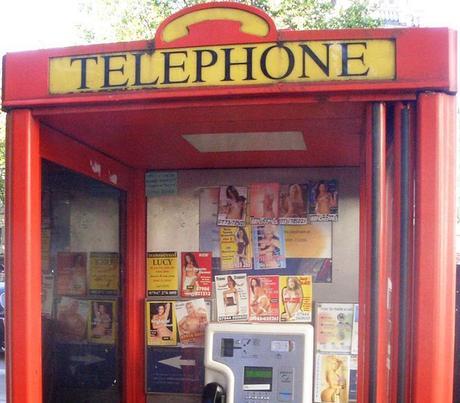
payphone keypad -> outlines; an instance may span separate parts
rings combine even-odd
[[[213,343],[213,360],[226,365],[232,370],[235,380],[235,402],[241,403],[282,402],[296,402],[296,396],[302,396],[304,377],[302,364],[300,358],[303,354],[305,346],[304,337],[297,335],[257,334],[250,335],[233,333],[230,337],[224,333],[215,333]]]

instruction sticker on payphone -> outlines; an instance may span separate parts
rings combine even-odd
[[[311,325],[305,324],[279,324],[275,326],[267,324],[239,324],[213,323],[208,325],[206,333],[205,356],[205,382],[206,386],[203,395],[203,402],[247,403],[264,402],[277,402],[308,403],[312,401],[313,359],[313,329]]]

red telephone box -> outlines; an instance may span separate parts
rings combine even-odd
[[[311,276],[313,283],[312,325],[319,331],[318,308],[324,304],[359,305],[359,329],[357,365],[351,372],[350,351],[327,349],[317,336],[315,354],[340,355],[346,376],[347,399],[363,402],[452,402],[455,310],[455,264],[454,260],[456,33],[447,29],[394,29],[319,31],[278,31],[269,16],[254,7],[226,2],[205,4],[181,10],[164,21],[151,41],[95,45],[7,54],[4,58],[3,108],[7,111],[7,369],[8,399],[14,403],[48,401],[198,402],[202,379],[202,348],[186,348],[184,330],[177,328],[185,300],[198,296],[184,293],[181,265],[183,254],[213,252],[212,276],[233,273],[222,268],[225,257],[221,230],[214,221],[223,187],[245,188],[253,210],[257,186],[274,185],[279,219],[291,184],[303,184],[304,230],[288,219],[281,250],[287,262],[271,268],[255,262],[263,247],[255,240],[252,269],[232,268],[245,276],[276,277],[269,290],[276,297],[283,276]],[[170,252],[176,261],[175,270],[160,266],[172,287],[161,285],[152,259]],[[168,307],[168,335],[154,342],[153,315],[162,315]],[[218,291],[207,286],[208,321],[219,319]],[[323,183],[324,200],[337,210],[323,213],[315,191]],[[322,401],[321,392],[328,388],[318,371],[315,387],[314,401]],[[283,318],[281,292],[274,312],[273,326]]]

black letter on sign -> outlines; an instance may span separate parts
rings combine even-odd
[[[252,64],[252,59],[253,51],[256,47],[248,47],[246,48],[242,48],[246,50],[246,62],[231,62],[231,53],[234,48],[223,48],[225,56],[225,75],[223,81],[234,81],[231,77],[231,66],[240,65],[246,65],[246,76],[245,81],[250,80],[254,80],[253,75],[252,68],[253,62]]]
[[[282,45],[274,45],[268,48],[262,53],[260,62],[260,66],[263,74],[268,78],[275,80],[280,80],[285,78],[291,74],[294,68],[294,64],[295,62],[293,53],[290,49],[281,44]],[[275,77],[271,75],[268,71],[267,66],[267,58],[270,51],[275,48],[279,48],[284,50],[287,54],[289,63],[286,71],[283,75],[279,77]]]
[[[175,51],[171,52],[162,52],[163,55],[164,53],[164,80],[162,84],[188,83],[189,77],[188,75],[184,80],[175,81],[171,81],[170,76],[170,70],[174,68],[179,68],[183,71],[185,71],[185,62],[184,60],[181,64],[171,65],[171,55],[177,54],[181,54],[186,56],[187,58],[188,54],[187,51]]]
[[[365,67],[364,58],[364,52],[359,56],[353,57],[349,57],[348,52],[349,46],[355,46],[353,45],[363,46],[367,50],[367,46],[366,42],[347,42],[341,43],[342,51],[342,74],[339,76],[367,76],[369,71],[369,67],[368,69],[361,73],[348,73],[349,67],[348,62],[351,60],[359,60]]]
[[[142,82],[141,73],[141,60],[142,56],[146,53],[133,53],[133,54],[135,58],[135,79],[134,86],[153,85],[157,84],[158,80],[158,77],[152,81],[150,82]]]
[[[202,50],[195,50],[196,55],[197,59],[196,70],[196,80],[192,82],[204,82],[202,78],[202,69],[214,65],[217,61],[217,54],[215,51],[211,50],[204,49]],[[209,53],[211,57],[211,59],[209,63],[205,64],[203,64],[203,53],[206,53],[205,52]]]
[[[116,55],[106,55],[101,57],[104,59],[104,84],[101,88],[125,87],[128,82],[127,78],[125,82],[118,84],[110,84],[110,74],[113,72],[119,72],[124,74],[124,64],[119,68],[111,68],[110,64],[112,59],[119,58],[123,59],[125,62],[127,58],[126,55],[120,54]]]
[[[311,49],[308,45],[299,44],[299,46],[303,49],[302,68],[303,74],[298,78],[310,78],[307,74],[306,61],[306,54],[308,54],[315,63],[323,72],[327,77],[329,76],[330,54],[329,52],[330,44],[325,43],[323,44],[326,48],[326,63],[323,63],[320,59]]]
[[[97,65],[97,57],[93,56],[95,57],[79,57],[71,58],[70,62],[70,66],[72,65],[74,61],[81,61],[81,72],[80,87],[77,89],[89,89],[89,87],[87,87],[87,62],[88,60],[92,60],[96,62]]]

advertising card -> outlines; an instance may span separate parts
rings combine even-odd
[[[175,302],[171,301],[146,301],[146,318],[147,340],[147,345],[152,346],[177,345],[177,331],[175,313]]]
[[[91,252],[89,260],[89,293],[92,295],[118,295],[119,291],[119,253],[103,252]]]
[[[54,289],[54,275],[50,274],[43,274],[42,277],[42,292],[41,296],[42,300],[42,315],[48,318],[51,318],[53,313]]]
[[[354,304],[318,303],[316,306],[316,327],[315,325],[316,335],[317,351],[326,352],[350,353],[351,349],[353,322],[353,316]]]
[[[51,229],[47,228],[42,228],[41,233],[41,255],[42,269],[42,273],[50,273],[51,271],[50,261],[51,241]]]
[[[88,330],[88,338],[90,342],[102,344],[113,344],[115,343],[117,328],[117,303],[113,300],[90,300],[91,307],[90,314],[90,318]]]
[[[76,299],[69,297],[61,297],[57,305],[57,327],[56,331],[57,335],[56,337],[58,341],[62,343],[71,342],[80,342],[86,340],[87,325],[90,306],[89,301]]]
[[[87,258],[86,253],[66,252],[58,252],[57,257],[57,266],[56,289],[57,295],[82,296],[86,295],[87,285]]]
[[[178,265],[177,252],[149,252],[147,255],[147,296],[166,296],[170,297],[178,295]]]
[[[279,276],[280,304],[280,317],[282,322],[311,322],[312,318],[312,276]]]
[[[279,281],[278,276],[248,276],[249,306],[249,321],[260,322],[279,322]]]
[[[358,378],[357,380],[358,371],[357,356],[353,355],[350,358],[350,370],[349,391],[349,400],[352,401],[357,401],[357,384]]]
[[[353,309],[353,329],[351,335],[351,354],[358,354],[358,332],[359,322],[358,324],[359,318],[359,304],[354,304]]]
[[[332,223],[328,222],[320,222],[320,223],[292,226],[294,225],[288,225],[284,226],[286,250],[286,258],[302,258],[307,259],[332,258]]]
[[[212,256],[210,252],[181,252],[181,297],[211,297],[212,291]]]
[[[309,218],[311,222],[334,221],[338,221],[338,188],[336,180],[322,180],[311,183],[310,189],[309,206]]]
[[[261,225],[253,226],[254,263],[255,269],[277,269],[286,268],[285,246],[284,231],[284,227],[272,224],[267,224],[265,225]]]
[[[250,204],[250,210],[251,224],[255,225],[272,224],[277,224],[279,215],[279,195],[280,185],[277,183],[254,183],[256,184],[251,184],[249,192]]]
[[[351,354],[356,355],[358,354],[358,342],[359,312],[359,304],[354,304],[353,321],[352,337],[351,350]]]
[[[280,213],[278,223],[284,225],[302,225],[308,223],[308,186],[306,183],[302,184],[294,183],[295,184],[281,185],[280,190],[279,206]]]
[[[216,264],[215,267],[220,264],[220,258],[219,228],[217,225],[217,218],[219,194],[219,187],[213,187],[211,188],[204,188],[200,189],[199,198],[199,249],[205,251],[211,251]]]
[[[248,320],[248,296],[247,279],[246,274],[234,274],[232,275],[223,275],[215,276],[216,295],[217,317],[217,321],[244,321]]]
[[[187,301],[176,301],[176,310],[177,326],[180,342],[183,347],[203,347],[204,345],[205,328],[209,321],[205,299],[201,298]]]
[[[349,403],[348,402],[350,371],[350,355],[335,355],[318,353],[316,356],[314,403],[333,402]]]
[[[221,266],[221,270],[245,270],[252,269],[252,241],[251,226],[242,226],[240,227],[220,227],[220,246]]]
[[[235,186],[231,185],[229,186],[221,186],[219,192],[219,202],[217,224],[220,226],[244,226],[246,221],[246,209],[248,197],[247,194],[247,187]]]

